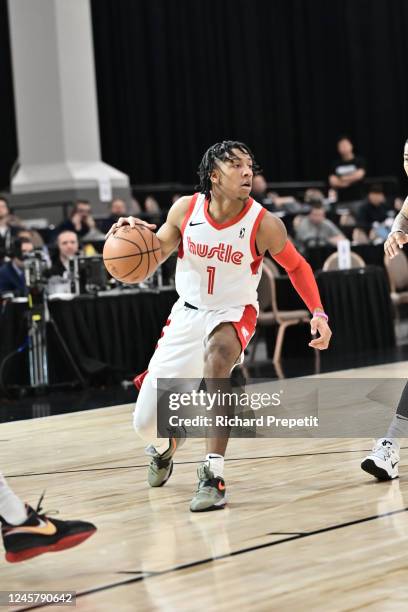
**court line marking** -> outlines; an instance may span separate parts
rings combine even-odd
[[[266,535],[304,535],[308,534],[310,532],[268,532]]]
[[[254,457],[225,458],[225,462],[242,461],[248,461],[262,459],[282,459],[294,457],[301,457],[350,453],[362,453],[369,452],[373,449],[360,449],[354,450],[348,449],[346,450],[327,451],[312,453],[301,453],[285,455],[260,456]],[[46,472],[3,475],[7,478],[14,478],[49,475],[90,472],[114,470],[137,469],[146,468],[148,464],[144,464],[140,465],[120,466],[93,468],[88,468],[73,470],[69,470]],[[186,461],[174,462],[174,465],[185,465],[202,463],[202,459],[198,461]],[[407,447],[400,447],[400,450],[404,450],[408,449],[408,445]]]
[[[399,514],[408,511],[408,507],[351,521],[298,534],[285,538],[265,543],[239,549],[231,552],[186,563],[172,567],[162,571],[142,574],[129,579],[118,582],[105,585],[77,593],[75,597],[79,598],[107,590],[135,583],[150,578],[160,577],[175,572],[196,567],[232,557],[294,541],[340,529],[367,522]],[[17,612],[25,612],[29,610],[49,607],[52,603],[39,605],[23,608],[19,608]]]
[[[158,573],[158,572],[151,571],[133,570],[125,570],[116,572],[118,574],[123,574],[128,575],[126,574],[134,575],[138,574],[139,575],[154,575]]]

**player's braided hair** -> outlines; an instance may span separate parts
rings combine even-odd
[[[216,166],[217,161],[225,161],[234,157],[232,150],[237,149],[251,157],[253,164],[253,169],[254,173],[260,173],[260,168],[256,162],[253,154],[249,147],[243,143],[238,141],[227,140],[213,145],[206,151],[200,163],[198,171],[200,182],[196,188],[208,198],[210,197],[211,185],[210,175]]]

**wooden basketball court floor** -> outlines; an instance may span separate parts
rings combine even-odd
[[[0,428],[1,469],[19,495],[33,504],[45,488],[44,509],[59,509],[61,518],[81,518],[91,520],[99,527],[95,536],[79,547],[65,552],[45,555],[22,564],[10,565],[0,558],[0,590],[76,590],[78,611],[227,611],[232,610],[387,611],[408,610],[408,466],[402,459],[401,478],[391,483],[377,483],[359,469],[360,462],[372,445],[371,439],[306,439],[231,440],[225,468],[230,504],[224,511],[192,515],[187,508],[196,484],[196,466],[203,456],[202,440],[188,440],[177,456],[173,476],[164,488],[150,489],[145,482],[147,459],[131,425],[132,406],[127,405],[4,424]],[[338,377],[407,377],[407,362],[334,373]]]

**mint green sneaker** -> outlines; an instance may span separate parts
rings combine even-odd
[[[181,440],[174,438],[169,438],[169,448],[164,453],[160,454],[152,444],[145,448],[145,454],[151,457],[151,461],[148,467],[148,482],[151,487],[162,487],[169,479],[173,470],[173,457],[177,449],[180,444]]]
[[[197,473],[199,480],[198,488],[195,495],[192,500],[190,506],[190,510],[193,512],[200,512],[223,509],[226,503],[226,490],[225,481],[219,477],[215,477],[209,466],[209,462],[205,462],[197,468]]]

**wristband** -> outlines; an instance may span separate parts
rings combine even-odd
[[[321,311],[315,311],[313,314],[314,317],[319,317],[324,318],[328,323],[329,318],[327,314]]]

